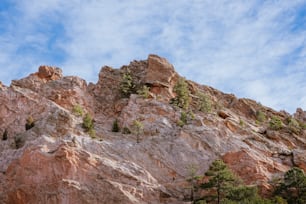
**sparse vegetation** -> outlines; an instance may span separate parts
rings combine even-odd
[[[118,121],[119,120],[115,119],[112,126],[112,132],[119,132],[120,130],[119,123],[118,125]]]
[[[266,121],[266,115],[260,110],[259,109],[256,113],[256,120],[261,123]]]
[[[213,191],[212,195],[207,196],[205,200],[214,201],[215,201],[219,204],[224,198],[226,198],[228,189],[227,188],[233,185],[236,179],[234,175],[222,160],[215,160],[210,166],[208,171],[204,174],[209,178],[208,182],[202,184],[201,187],[203,189],[209,189]]]
[[[299,134],[301,132],[302,128],[300,126],[299,122],[293,118],[292,117],[288,117],[290,118],[287,118],[288,127],[291,133]]]
[[[177,124],[179,127],[183,127],[185,124],[182,120],[178,120],[177,123]]]
[[[123,127],[122,132],[124,134],[131,134],[131,130],[127,127]]]
[[[172,103],[177,106],[186,110],[188,109],[190,101],[190,92],[188,88],[188,84],[187,84],[185,79],[183,78],[179,78],[179,79],[174,87],[174,91],[176,94],[176,96],[173,100],[172,98]]]
[[[84,116],[83,121],[83,122],[82,126],[87,133],[93,138],[97,137],[96,136],[96,134],[94,128],[94,122],[92,116],[88,113]]]
[[[198,102],[198,107],[200,111],[207,113],[211,112],[212,107],[212,103],[210,98],[206,94],[202,92],[198,92],[197,95],[199,97]]]
[[[188,175],[187,176],[187,180],[190,184],[190,200],[194,202],[195,201],[194,197],[194,194],[197,188],[197,182],[200,178],[201,177],[196,174],[198,170],[198,166],[194,164],[191,164],[187,166]]]
[[[140,141],[140,134],[144,133],[143,132],[144,127],[142,123],[138,120],[134,120],[133,125],[134,132],[136,135],[137,139],[137,143],[141,142]]]
[[[90,129],[88,132],[89,136],[93,139],[97,138],[96,137],[96,131],[94,129]]]
[[[22,147],[25,143],[25,140],[23,136],[24,135],[18,134],[14,136],[14,140],[16,149],[18,149]]]
[[[299,123],[299,127],[300,125],[301,129],[306,130],[306,123],[302,122],[303,121],[298,121]]]
[[[137,91],[137,95],[138,94],[144,98],[145,99],[147,99],[150,95],[150,88],[148,86],[144,85],[145,86],[141,86],[143,87]]]
[[[269,123],[269,127],[273,130],[280,130],[283,126],[283,124],[280,118],[276,116],[272,116],[272,117]]]
[[[239,125],[242,127],[246,126],[245,125],[244,121],[241,119],[239,121]]]
[[[185,124],[187,124],[187,113],[184,111],[181,112],[180,120]]]
[[[133,79],[133,78],[129,69],[128,68],[124,74],[123,74],[120,84],[120,90],[123,96],[124,97],[128,97],[133,93],[135,92],[135,85]]]
[[[35,125],[34,120],[32,116],[29,116],[26,121],[25,128],[27,130],[28,130],[34,127]]]
[[[2,140],[7,140],[8,138],[8,132],[6,128],[5,131],[4,131],[2,136]]]
[[[306,176],[303,170],[299,168],[295,167],[293,167],[293,168],[286,172],[282,180],[278,185],[275,190],[275,194],[285,199],[288,203],[289,204],[305,204],[306,202]]]
[[[194,116],[193,112],[189,111],[189,112],[182,111],[181,114],[180,118],[177,122],[177,125],[181,127],[182,127],[188,123],[188,120],[194,120],[195,116]]]
[[[92,117],[88,112],[83,119],[83,122],[82,126],[86,131],[90,131],[89,130],[94,128],[94,125]]]
[[[226,165],[222,160],[215,160],[210,166],[208,171],[205,174],[206,177],[208,177],[208,181],[201,184],[200,187],[209,193],[205,196],[194,203],[200,203],[200,201],[204,203],[240,204],[256,204],[272,204],[271,200],[262,199],[257,193],[257,188],[253,186],[248,186],[244,185],[240,179],[236,176],[233,173]]]
[[[74,106],[72,110],[72,111],[75,116],[79,116],[79,117],[83,116],[84,112],[83,108],[79,105],[78,104]]]

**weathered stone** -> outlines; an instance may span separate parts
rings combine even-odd
[[[267,117],[278,116],[284,121],[288,114],[283,112],[277,112],[248,99],[239,99],[232,94],[225,94],[211,87],[204,86],[188,81],[188,86],[192,95],[191,108],[194,115],[182,127],[177,124],[181,117],[182,110],[169,104],[169,100],[174,96],[172,90],[179,76],[167,60],[152,54],[145,61],[134,61],[120,69],[114,69],[106,66],[101,69],[98,82],[87,85],[86,81],[77,77],[63,77],[61,70],[54,67],[41,66],[38,72],[20,80],[13,81],[11,86],[0,90],[0,135],[7,131],[7,140],[0,140],[0,203],[153,203],[184,203],[190,196],[190,185],[186,180],[190,173],[187,168],[193,165],[197,166],[197,175],[203,175],[212,161],[220,157],[248,184],[258,185],[261,194],[268,195],[271,188],[268,181],[276,174],[283,173],[295,165],[305,170],[306,141],[305,133],[292,135],[284,130],[271,132],[267,131],[268,121],[257,123],[254,114],[258,110],[263,111]],[[133,93],[127,98],[123,98],[120,93],[120,84],[123,72],[130,70],[137,88],[145,84],[150,87],[150,94],[156,95],[147,99]],[[81,106],[84,112],[89,112],[94,119],[94,128],[97,139],[92,139],[82,127],[82,117],[72,112],[75,105]],[[212,100],[212,112],[204,113],[197,110],[197,90],[207,94]],[[125,127],[131,130],[131,134],[114,133],[110,131],[116,118],[122,131]],[[26,131],[25,126],[28,116],[33,117],[36,126]],[[304,122],[303,110],[298,110],[295,117]],[[138,132],[134,125],[136,120],[142,123],[143,129]],[[141,138],[137,144],[137,137]]]
[[[297,108],[296,111],[296,113],[294,113],[294,118],[300,121],[305,122],[306,122],[306,112],[302,110],[304,109],[300,108]]]
[[[39,67],[39,70],[37,74],[40,78],[50,80],[57,80],[61,78],[62,78],[62,70],[60,68],[47,66],[44,65]]]
[[[172,92],[172,88],[178,77],[178,75],[175,71],[173,65],[172,65],[164,58],[162,58],[156,55],[149,55],[148,60],[148,67],[146,71],[146,74],[143,80],[144,84],[149,84],[153,87],[151,91],[157,95],[169,97],[174,97],[173,93]]]

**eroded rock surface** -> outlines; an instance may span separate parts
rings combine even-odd
[[[0,203],[77,203],[171,203],[175,204],[186,203],[190,200],[190,185],[187,181],[190,166],[197,166],[197,175],[203,175],[213,160],[221,157],[234,172],[240,176],[246,184],[255,184],[259,186],[261,194],[268,196],[271,191],[270,181],[274,175],[282,174],[293,166],[297,166],[305,170],[306,138],[302,125],[305,120],[305,112],[299,108],[294,116],[301,124],[299,134],[292,132],[286,119],[291,116],[284,112],[278,112],[249,99],[239,99],[232,94],[225,94],[213,88],[188,81],[192,99],[190,108],[193,114],[183,126],[178,125],[183,110],[168,103],[174,96],[173,87],[180,76],[176,73],[173,66],[166,59],[151,54],[146,61],[132,61],[129,65],[116,69],[106,66],[101,69],[98,82],[88,84],[81,78],[62,75],[62,70],[56,67],[40,66],[38,72],[22,79],[13,81],[10,88],[0,84]],[[120,84],[123,76],[129,69],[137,89],[145,85],[149,86],[151,98],[144,98],[135,92],[125,99],[120,92]],[[82,108],[84,113],[90,113],[94,119],[96,136],[92,139],[82,127],[82,117],[73,111],[76,105]],[[198,111],[196,93],[199,91],[206,94],[212,101],[212,111],[208,113]],[[275,131],[269,127],[269,121],[273,115],[279,117],[283,123],[283,128]],[[33,128],[26,130],[25,125],[31,115],[35,124]],[[120,132],[112,132],[112,125],[116,119],[120,128]],[[257,115],[258,111],[265,115],[265,121],[258,121]],[[135,128],[135,120],[142,124],[141,132]]]

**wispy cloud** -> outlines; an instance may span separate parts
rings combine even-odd
[[[170,1],[153,0],[143,1],[139,0],[129,1],[88,1],[32,0],[30,4],[28,1],[15,1],[12,7],[7,10],[0,10],[0,46],[4,48],[0,52],[0,64],[1,68],[0,79],[7,83],[12,79],[36,70],[39,64],[53,64],[63,68],[65,74],[74,75],[79,75],[90,81],[96,81],[101,66],[106,65],[118,67],[134,59],[145,59],[149,53],[155,53],[168,58],[170,62],[174,64],[179,73],[202,84],[207,84],[228,92],[234,93],[240,97],[247,97],[252,98],[276,109],[285,109],[291,112],[297,107],[306,108],[306,100],[304,94],[306,90],[306,32],[306,1],[263,1],[259,0],[243,1],[211,1],[187,0],[174,2]]]

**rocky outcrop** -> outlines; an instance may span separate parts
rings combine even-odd
[[[189,113],[185,125],[178,124],[184,111],[168,103],[174,97],[173,88],[179,76],[172,65],[165,59],[155,55],[149,55],[148,60],[134,61],[118,70],[105,66],[100,70],[98,83],[87,85],[86,81],[77,77],[64,76],[58,67],[40,66],[38,72],[22,79],[13,81],[10,87],[0,86],[0,203],[153,203],[186,203],[190,198],[190,183],[186,180],[190,175],[190,166],[196,166],[196,175],[203,175],[213,160],[221,157],[235,173],[241,177],[246,184],[258,185],[262,194],[268,196],[271,191],[270,181],[275,174],[282,174],[294,165],[305,169],[306,141],[305,132],[291,132],[286,118],[291,116],[284,112],[278,112],[249,99],[239,99],[232,94],[225,94],[213,88],[188,81],[192,99]],[[137,90],[145,84],[150,88],[150,98],[142,98],[136,91],[126,98],[122,97],[120,87],[122,76],[129,70]],[[83,111],[91,114],[94,119],[95,137],[91,137],[82,127],[83,119],[72,111],[76,105],[82,107]],[[208,113],[199,111],[197,107],[198,102],[197,91],[204,93],[212,100],[212,111]],[[283,121],[283,127],[279,130],[270,130],[269,125],[272,116],[277,116]],[[294,117],[302,124],[304,120],[304,110],[298,110]],[[35,126],[26,130],[25,125],[31,116]],[[265,120],[257,121],[256,114],[259,109],[265,116]],[[111,132],[115,120],[119,123],[120,132]],[[135,127],[135,121],[139,122],[140,126]]]
[[[79,138],[74,141],[62,141],[58,142],[43,136],[42,138],[38,139],[43,145],[36,144],[26,149],[18,159],[11,163],[6,172],[6,180],[8,185],[4,191],[7,197],[8,203],[39,203],[43,201],[47,203],[74,203],[78,204],[89,203],[146,203],[152,201],[157,201],[162,191],[161,187],[151,175],[141,167],[127,161],[120,161],[107,157],[101,155],[93,154],[80,147],[78,143],[80,142]],[[88,145],[85,137],[83,145]]]
[[[306,112],[304,111],[302,110],[304,109],[298,108],[296,109],[296,113],[294,113],[294,117],[299,120],[305,122],[306,122]]]
[[[48,82],[53,80],[57,80],[62,78],[62,71],[60,68],[47,66],[40,66],[38,72],[34,73],[27,77],[20,80],[13,80],[11,84],[11,86],[16,86],[22,88],[26,88],[36,92],[40,90],[40,86]]]
[[[62,76],[62,70],[60,68],[47,66],[40,66],[38,72],[35,74],[37,74],[39,78],[47,80],[47,81],[52,80],[57,80],[61,78],[62,78],[63,74]]]
[[[175,71],[173,65],[172,65],[164,58],[162,58],[156,55],[149,55],[148,60],[148,66],[143,82],[152,86],[151,90],[154,94],[159,95],[164,95],[168,97],[174,97],[173,93],[172,92],[172,88],[174,85],[178,77],[178,75]]]

